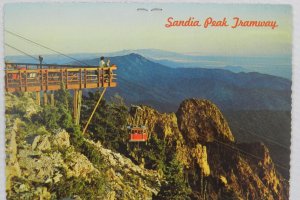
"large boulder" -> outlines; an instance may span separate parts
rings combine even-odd
[[[67,174],[67,177],[80,177],[85,179],[89,179],[91,174],[96,170],[92,163],[88,160],[88,158],[80,153],[73,151],[69,151],[71,152],[66,152],[66,157],[68,158],[65,162],[67,166],[66,170]]]
[[[52,144],[56,147],[61,150],[68,148],[70,145],[70,135],[63,129],[64,130],[59,130],[55,135],[53,138]]]
[[[32,144],[32,150],[46,151],[51,150],[51,144],[49,140],[49,136],[47,135],[39,135],[35,137]]]

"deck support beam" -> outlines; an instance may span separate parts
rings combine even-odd
[[[44,105],[47,105],[48,101],[47,91],[44,91],[43,94]]]
[[[50,98],[51,107],[52,106],[54,106],[55,102],[54,95],[54,91],[51,91]]]
[[[40,91],[36,92],[36,103],[40,106],[41,105],[40,92],[38,92]]]
[[[81,108],[82,98],[82,90],[74,90],[73,101],[73,115],[74,123],[77,125],[79,125],[80,117]]]

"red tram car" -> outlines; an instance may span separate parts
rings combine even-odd
[[[130,131],[129,136],[129,142],[146,142],[148,139],[148,135],[146,127],[132,127],[128,130]]]

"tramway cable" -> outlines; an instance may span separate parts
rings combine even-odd
[[[250,153],[239,148],[235,146],[234,147],[230,145],[216,139],[212,140],[214,141],[225,146],[226,147],[236,151],[238,151],[254,158],[259,160],[263,160],[264,159],[260,157]],[[286,167],[281,164],[275,163],[277,162],[272,161],[274,165],[285,170],[289,171],[290,169]],[[205,136],[200,135],[200,137],[204,138],[205,139],[206,139]]]
[[[270,142],[271,143],[275,144],[287,150],[291,150],[290,149],[289,147],[279,143],[279,142],[276,141],[272,139],[271,138],[256,134],[252,132],[246,130],[246,134],[248,134],[261,138],[266,140]]]
[[[34,59],[35,60],[39,61],[39,59],[21,50],[7,43],[4,43],[5,45],[19,52],[20,52],[25,55]]]
[[[41,44],[27,38],[11,31],[4,29],[4,31],[10,34],[20,38],[27,41],[32,43],[38,46],[42,47],[51,51],[59,54],[73,60],[86,66],[88,66],[88,64],[77,59],[63,53],[53,49]]]

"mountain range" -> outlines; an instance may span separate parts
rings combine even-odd
[[[133,53],[138,54],[154,62],[173,68],[191,68],[222,69],[226,69],[233,72],[256,72],[273,75],[289,79],[291,80],[292,68],[291,59],[291,55],[283,55],[261,56],[260,57],[254,56],[226,56],[218,55],[210,56],[198,54],[187,54],[155,49],[138,49],[134,50],[126,50],[104,53],[80,53],[66,54],[70,57],[54,54],[42,55],[44,58],[44,62],[48,64],[63,64],[72,62],[71,57],[80,60],[87,60],[102,56],[108,57],[123,56]],[[5,60],[12,62],[20,62],[33,63],[37,61],[32,58],[24,56],[6,56]],[[38,55],[33,56],[38,58]]]
[[[109,94],[118,93],[129,103],[136,104],[145,104],[150,105],[162,111],[168,112],[176,110],[180,102],[189,97],[207,99],[212,101],[218,105],[222,110],[280,110],[285,111],[291,109],[291,81],[287,79],[269,75],[253,72],[246,73],[244,72],[234,73],[230,71],[221,69],[185,68],[171,68],[149,60],[140,55],[132,53],[128,55],[111,57],[111,62],[118,66],[117,74],[118,80],[118,87],[110,89]],[[84,60],[84,62],[90,65],[98,65],[99,58]]]

